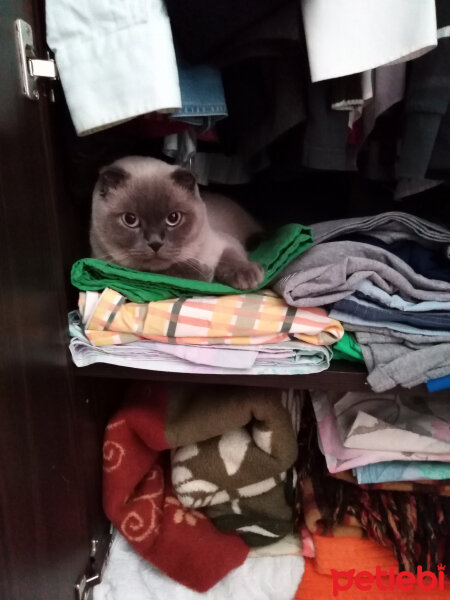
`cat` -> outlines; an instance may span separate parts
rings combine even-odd
[[[155,158],[133,156],[120,159],[101,169],[93,192],[90,237],[92,256],[132,269],[159,273],[206,281],[214,280],[241,290],[256,288],[264,279],[264,269],[260,264],[249,260],[245,245],[249,240],[262,233],[262,228],[247,212],[232,200],[216,194],[200,191],[194,175],[186,169],[168,164]]]

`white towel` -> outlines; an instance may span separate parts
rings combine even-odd
[[[124,538],[118,532],[113,543],[107,566],[103,575],[102,583],[94,588],[94,600],[265,600],[292,600],[301,581],[304,570],[304,560],[302,556],[267,556],[247,559],[241,566],[232,571],[214,587],[205,593],[195,592],[172,580],[136,553]]]

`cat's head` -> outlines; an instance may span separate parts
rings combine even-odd
[[[127,267],[147,271],[163,271],[175,264],[188,259],[195,245],[200,243],[206,220],[206,208],[200,196],[194,176],[188,171],[179,167],[169,165],[160,160],[144,157],[127,157],[101,169],[93,194],[91,228],[91,247],[95,257]]]

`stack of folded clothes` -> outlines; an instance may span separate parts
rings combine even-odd
[[[301,397],[292,390],[223,386],[173,387],[138,383],[131,387],[123,405],[110,421],[106,429],[103,451],[103,502],[106,515],[136,552],[170,578],[198,592],[205,592],[226,577],[229,572],[245,563],[249,557],[285,554],[297,556],[297,560],[286,561],[296,568],[296,574],[280,585],[280,590],[298,583],[303,570],[298,541],[294,544],[293,527],[296,481],[294,466],[298,455],[297,435],[300,427]],[[274,541],[282,548],[274,549]]]
[[[373,597],[384,598],[382,591],[398,589],[390,586],[389,579],[404,571],[416,574],[421,570],[439,574],[438,565],[447,565],[450,554],[450,501],[448,473],[450,430],[449,411],[444,398],[393,397],[371,393],[362,396],[345,394],[340,398],[331,398],[317,392],[313,397],[313,409],[308,402],[302,414],[299,438],[298,497],[297,503],[306,559],[305,572],[296,597],[303,599],[322,597],[362,598],[361,587],[354,585],[359,571],[366,571],[365,576],[374,578],[381,568],[385,576],[377,579],[383,587],[373,587]],[[363,465],[380,465],[380,473],[392,467],[389,475],[372,477],[372,470],[358,471]],[[437,597],[447,597],[450,584],[441,582],[446,591],[436,589]],[[410,597],[428,598],[426,590],[417,588]],[[389,463],[396,456],[407,462]],[[414,460],[434,460],[425,465]],[[336,571],[342,572],[337,586]],[[408,479],[417,475],[419,480]]]
[[[447,467],[450,462],[450,412],[444,395],[429,396],[365,393],[336,396],[315,392],[311,402],[297,391],[246,387],[193,385],[180,387],[138,383],[131,386],[124,404],[107,425],[103,451],[103,495],[105,512],[118,531],[102,592],[122,586],[125,599],[128,583],[144,592],[155,587],[154,597],[196,597],[205,592],[211,600],[223,597],[278,599],[300,598],[332,597],[333,584],[342,599],[344,587],[354,599],[361,597],[347,574],[368,571],[374,578],[380,569],[386,574],[378,580],[384,586],[404,570],[414,575],[420,570],[439,575],[438,564],[446,565],[450,556],[450,480]],[[447,597],[450,584],[442,579],[436,598]],[[258,580],[250,593],[243,580],[251,572]],[[427,591],[416,588],[410,597],[427,598]],[[344,571],[340,585],[336,585],[335,571]],[[280,581],[269,565],[278,566]],[[141,583],[124,574],[131,571]]]
[[[336,357],[361,361],[361,350],[349,334],[344,335],[343,326],[322,308],[294,308],[267,287],[283,268],[308,248],[312,242],[310,230],[300,225],[287,225],[278,230],[271,239],[264,241],[250,256],[264,266],[266,277],[259,289],[246,293],[221,284],[196,281],[136,271],[94,259],[82,259],[75,264],[72,271],[72,282],[80,290],[78,311],[70,314],[70,324],[72,337],[70,348],[75,365],[80,366],[101,362],[144,369],[173,372],[219,374],[302,374],[319,372],[329,367],[333,354],[331,346],[336,343]]]
[[[316,417],[321,449],[325,457],[328,470],[332,474],[351,469],[359,484],[373,484],[394,481],[429,480],[433,481],[450,479],[450,408],[446,391],[432,396],[416,394],[411,396],[397,393],[351,392],[342,394],[331,392],[311,392],[312,402]]]
[[[283,300],[268,292],[260,292],[230,296],[177,299],[138,304],[126,301],[122,294],[107,288],[101,293],[91,292],[81,293],[79,307],[84,333],[80,323],[73,322],[72,332],[74,336],[70,346],[75,363],[80,366],[100,361],[114,364],[165,371],[226,374],[238,373],[255,374],[300,374],[318,372],[328,368],[332,355],[330,345],[343,338],[343,328],[339,322],[330,318],[323,309],[290,309]]]
[[[431,389],[443,389],[449,384],[450,366],[450,230],[405,213],[392,212],[371,217],[340,220],[313,225],[314,246],[289,264],[275,283],[274,288],[290,305],[298,307],[325,306],[331,308],[329,316],[342,322],[346,331],[354,332],[369,372],[368,381],[374,391],[382,392],[400,385],[410,388],[428,381],[438,379],[436,384],[430,383]]]

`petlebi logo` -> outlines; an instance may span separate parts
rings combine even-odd
[[[359,590],[368,592],[377,589],[383,591],[408,591],[418,588],[425,591],[444,590],[445,572],[446,566],[441,564],[438,567],[438,574],[424,570],[419,566],[416,574],[408,571],[397,572],[397,569],[393,566],[389,567],[389,570],[384,570],[378,565],[374,574],[368,571],[363,571],[355,572],[355,569],[344,571],[331,570],[333,589],[333,596],[337,596],[340,591],[344,592],[354,586]]]

